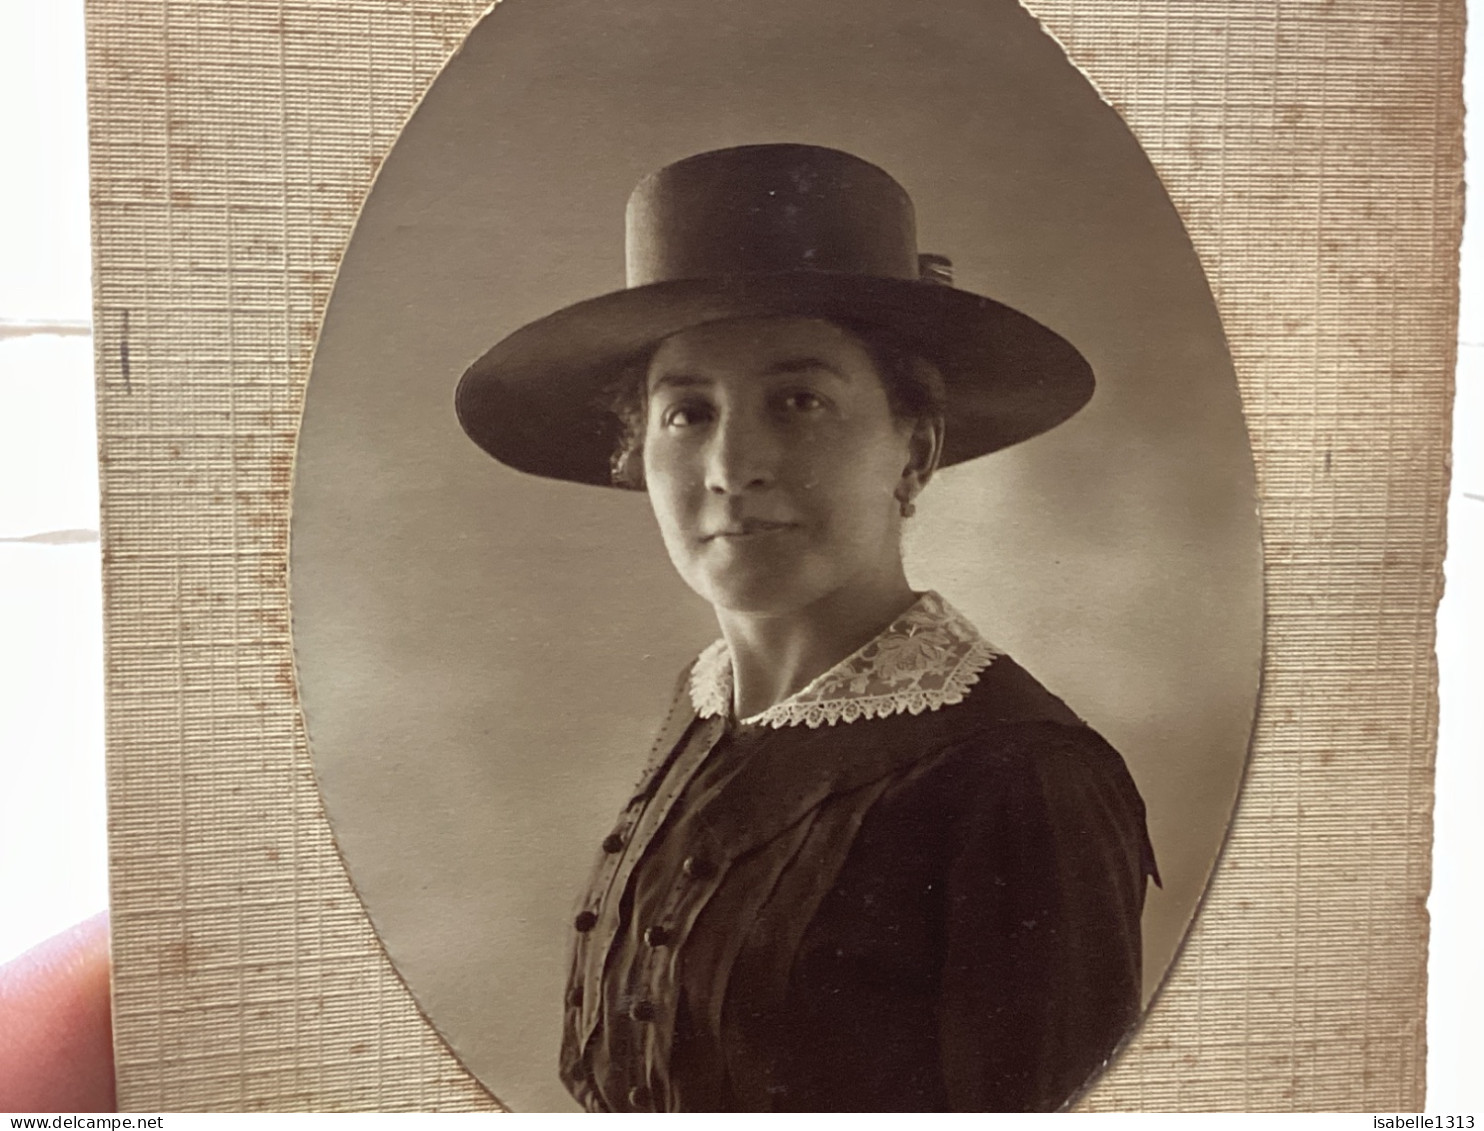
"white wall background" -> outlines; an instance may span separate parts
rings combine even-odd
[[[103,779],[102,644],[90,309],[82,0],[0,0],[0,311],[0,963],[106,904],[106,847]],[[1429,1005],[1428,1110],[1438,1112],[1479,1110],[1484,1091],[1484,980],[1477,958],[1484,943],[1484,917],[1477,900],[1478,877],[1484,874],[1484,840],[1475,811],[1484,796],[1484,478],[1484,239],[1477,219],[1466,234],[1447,580],[1437,642],[1442,694]],[[1484,66],[1475,66],[1465,79],[1471,104],[1484,102]],[[1469,121],[1470,150],[1484,145],[1480,124]],[[1471,48],[1484,50],[1484,27],[1470,27]]]
[[[106,904],[102,702],[102,649],[97,474],[92,376],[90,268],[82,0],[0,0],[0,412],[0,962]]]

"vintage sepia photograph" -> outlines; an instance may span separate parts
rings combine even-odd
[[[295,668],[315,774],[340,856],[388,957],[428,1021],[485,1088],[515,1111],[1055,1111],[1074,1101],[1134,1031],[1179,952],[1227,834],[1251,741],[1263,641],[1262,559],[1251,448],[1228,346],[1204,270],[1154,168],[1121,118],[1036,19],[1009,0],[704,3],[505,0],[481,20],[429,90],[381,168],[343,259],[314,356],[293,472],[290,586]]]
[[[16,0],[0,6],[0,80],[12,89],[0,221],[0,553],[10,665],[0,701],[0,1108],[40,1126],[122,1111],[134,1126],[295,1113],[855,1111],[1362,1112],[1371,1124],[1463,1122],[1478,1092],[1476,632],[1484,527],[1477,243],[1464,229],[1464,105],[1484,71],[1464,67],[1466,3],[1137,0]]]

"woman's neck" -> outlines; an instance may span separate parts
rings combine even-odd
[[[883,585],[838,591],[806,607],[783,614],[761,614],[718,608],[717,617],[733,661],[733,706],[736,718],[750,718],[787,698],[876,637],[919,598],[902,575]]]

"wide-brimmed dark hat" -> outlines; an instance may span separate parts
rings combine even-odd
[[[522,327],[503,339],[468,369],[456,390],[456,410],[463,428],[485,451],[511,467],[541,476],[611,486],[611,466],[622,425],[604,403],[624,371],[644,363],[663,338],[699,324],[741,317],[799,315],[876,329],[940,367],[947,391],[943,465],[959,463],[1033,437],[1068,419],[1091,398],[1094,377],[1077,349],[1037,321],[989,298],[954,289],[947,259],[918,253],[912,200],[886,171],[844,152],[806,145],[772,143],[706,152],[664,167],[638,184],[627,205],[627,289],[578,303]]]

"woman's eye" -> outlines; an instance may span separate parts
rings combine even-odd
[[[786,406],[795,411],[807,413],[817,411],[825,407],[827,403],[823,397],[811,391],[799,391],[789,395],[785,400]]]
[[[661,416],[661,423],[666,427],[678,427],[682,428],[693,426],[704,421],[706,417],[706,411],[705,406],[690,404],[678,404],[665,409]]]

